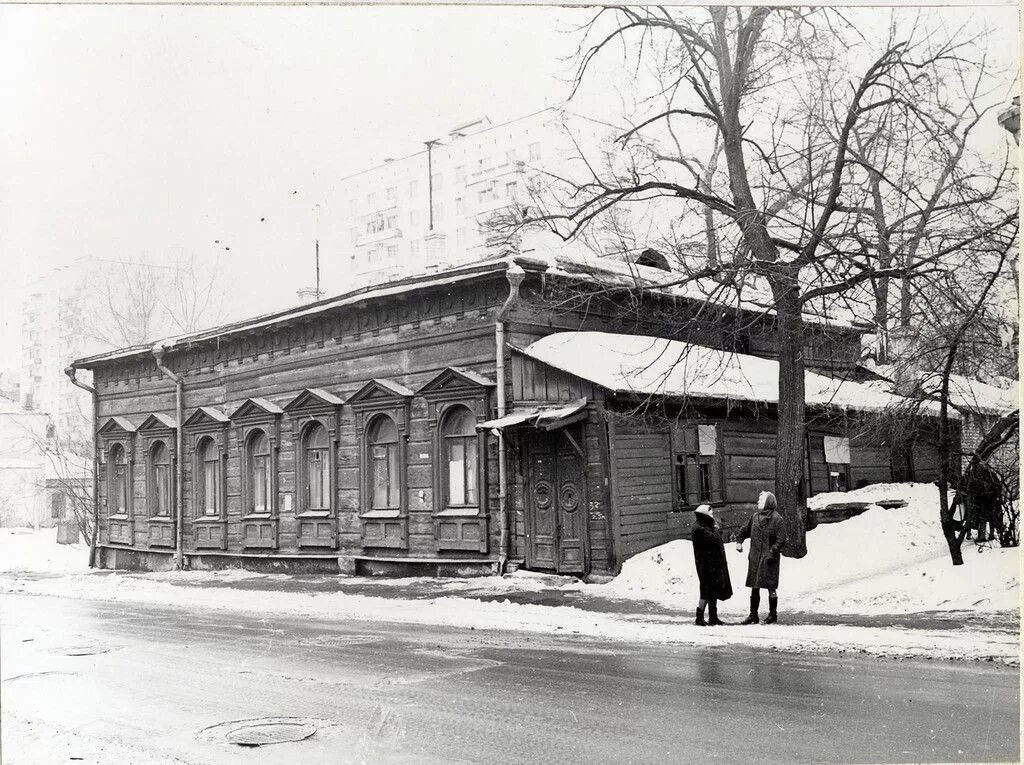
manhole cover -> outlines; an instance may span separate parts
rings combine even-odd
[[[67,656],[85,656],[102,654],[110,651],[109,647],[97,646],[75,646],[62,649],[59,652]]]
[[[198,733],[198,739],[212,742],[219,741],[244,747],[257,747],[271,744],[295,742],[306,740],[319,732],[326,731],[330,736],[332,729],[340,727],[334,721],[305,717],[265,717],[232,721],[218,724],[204,729]]]
[[[277,722],[269,721],[246,724],[227,733],[226,737],[229,742],[241,746],[254,747],[269,744],[292,742],[300,741],[311,737],[317,730],[315,726],[307,723],[289,722]]]

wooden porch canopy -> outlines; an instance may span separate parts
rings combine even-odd
[[[588,403],[586,399],[578,399],[568,404],[555,406],[539,406],[511,413],[503,417],[487,421],[477,425],[477,430],[487,430],[496,431],[517,426],[527,426],[543,430],[550,431],[570,425],[583,420],[587,417],[586,407]]]

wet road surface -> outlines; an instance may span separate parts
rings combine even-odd
[[[191,614],[153,607],[13,595],[0,600],[4,761],[8,763],[62,762],[77,756],[85,762],[283,763],[358,762],[892,762],[1015,761],[1019,759],[1018,671],[991,665],[798,656],[733,647],[709,648],[649,646],[396,624],[250,616],[206,610]],[[208,730],[221,723],[262,716],[317,718],[321,730],[306,741],[242,749]]]

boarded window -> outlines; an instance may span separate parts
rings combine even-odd
[[[698,424],[678,423],[674,426],[672,435],[674,472],[675,504],[676,509],[688,509],[703,503],[715,503],[725,501],[719,428],[716,424]]]
[[[66,504],[66,495],[61,491],[57,491],[51,495],[51,518],[55,520],[63,520],[65,516]]]

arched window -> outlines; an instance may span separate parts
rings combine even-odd
[[[442,464],[445,503],[446,507],[479,507],[478,478],[479,460],[478,439],[475,427],[475,418],[468,408],[459,405],[448,412],[442,422],[441,434]]]
[[[327,430],[321,424],[315,424],[306,430],[303,440],[303,460],[305,499],[305,510],[330,510],[331,505],[330,474],[330,462]]]
[[[221,460],[212,438],[206,438],[199,444],[198,457],[199,480],[197,481],[198,493],[198,512],[200,516],[213,517],[219,516],[221,509]]]
[[[261,430],[251,432],[247,442],[246,464],[246,472],[248,484],[247,503],[249,512],[256,514],[271,512],[272,506],[270,502],[271,492],[271,461],[269,440],[266,434]]]
[[[372,510],[396,510],[400,508],[399,449],[399,434],[394,420],[385,415],[379,415],[370,424],[367,437],[368,452],[366,464],[369,465],[369,478],[368,485]]]
[[[124,447],[120,444],[114,444],[110,450],[109,469],[109,507],[112,515],[126,515],[128,511],[128,467]]]
[[[150,514],[154,516],[170,516],[171,504],[171,488],[169,452],[165,444],[161,441],[157,441],[151,446],[149,464],[150,472],[148,490],[148,497],[150,504]]]

